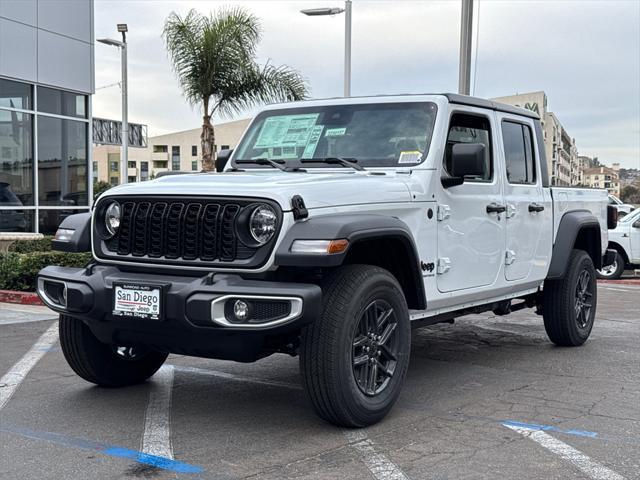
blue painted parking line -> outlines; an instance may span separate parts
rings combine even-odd
[[[165,470],[186,474],[190,474],[203,473],[203,468],[160,456],[147,454],[138,451],[85,439],[70,436],[58,433],[43,431],[39,431],[3,423],[0,427],[0,432],[15,434],[27,438],[45,441],[59,445],[78,449],[89,450],[108,456],[124,458]]]
[[[526,423],[514,421],[507,420],[501,422],[503,426],[512,427],[517,427],[527,429],[533,431],[550,431],[572,435],[594,438],[598,436],[597,432],[586,431],[573,429],[562,429],[554,426],[538,424]]]

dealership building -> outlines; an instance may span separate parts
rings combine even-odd
[[[94,29],[93,0],[0,0],[0,231],[17,231],[53,233],[63,217],[89,208],[91,195],[90,169],[91,161],[91,95],[94,91]]]

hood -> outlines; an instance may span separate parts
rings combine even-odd
[[[201,173],[166,176],[155,180],[123,185],[109,189],[103,196],[128,195],[171,195],[260,197],[276,200],[284,211],[290,210],[291,198],[295,195],[301,195],[308,209],[359,204],[407,202],[412,199],[405,179],[406,175],[398,175],[394,172],[386,172],[382,175],[365,172],[346,171],[342,172],[298,172],[249,171],[205,174]]]

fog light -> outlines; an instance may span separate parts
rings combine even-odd
[[[234,304],[233,312],[236,319],[240,321],[246,321],[249,317],[250,310],[249,306],[245,301],[241,300],[236,300]]]

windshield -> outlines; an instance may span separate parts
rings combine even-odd
[[[638,208],[617,221],[620,223],[627,223],[639,218],[640,218],[640,208]]]
[[[330,105],[266,111],[259,114],[243,138],[234,155],[234,163],[241,159],[242,168],[272,168],[261,164],[245,164],[249,160],[268,159],[291,166],[318,167],[336,166],[335,163],[300,163],[302,159],[323,159],[340,158],[355,160],[363,167],[410,166],[420,164],[426,157],[433,130],[437,108],[434,103],[426,102],[415,103],[382,103],[355,105]]]

